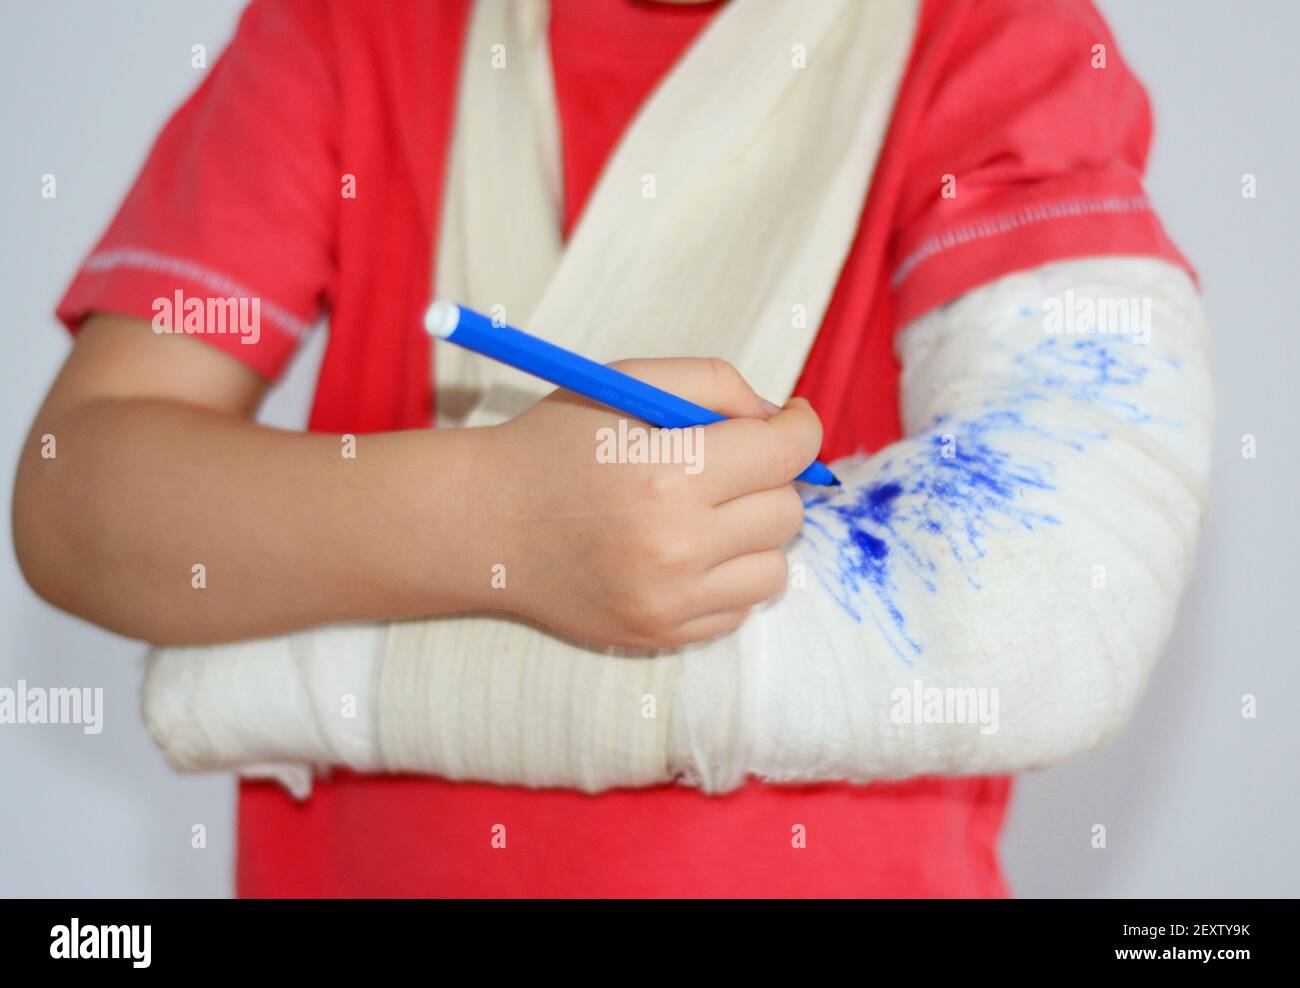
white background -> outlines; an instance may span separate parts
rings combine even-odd
[[[1292,42],[1300,32],[1300,5],[1283,0],[1236,3],[1226,0],[1107,0],[1102,4],[1126,56],[1147,84],[1156,107],[1157,138],[1148,185],[1175,240],[1198,267],[1216,334],[1220,397],[1213,511],[1180,625],[1131,729],[1109,749],[1019,783],[1002,849],[1014,892],[1026,896],[1272,896],[1300,894],[1297,650],[1297,492],[1297,330],[1300,80]],[[47,4],[6,3],[0,11],[0,291],[8,352],[0,363],[0,484],[7,506],[13,467],[30,418],[69,346],[50,312],[72,272],[116,208],[162,121],[201,76],[190,64],[192,44],[207,44],[211,65],[234,25],[238,0],[68,0]],[[0,726],[0,894],[31,896],[223,896],[232,893],[234,783],[225,777],[181,778],[168,771],[137,716],[141,648],[46,607],[22,583],[6,525],[0,538],[0,685],[103,686],[107,710],[104,733],[89,738],[76,727]],[[303,424],[323,340],[317,336],[271,399],[265,417],[279,425]],[[41,175],[57,175],[57,199],[40,198]],[[1258,696],[1258,719],[1241,718],[1241,697]],[[1241,436],[1257,436],[1258,458],[1242,460]],[[1107,826],[1107,849],[1090,847],[1091,827]],[[1258,198],[1241,198],[1245,173],[1257,176]],[[194,824],[207,828],[206,850],[189,846]]]

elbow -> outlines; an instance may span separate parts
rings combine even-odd
[[[142,626],[116,611],[116,595],[108,590],[103,579],[102,551],[94,541],[95,532],[103,530],[103,518],[96,518],[93,505],[79,504],[70,496],[59,464],[54,459],[44,460],[38,453],[24,455],[19,465],[12,495],[11,528],[15,559],[25,582],[41,600],[60,610],[127,637],[151,640],[153,628]]]
[[[1003,706],[1015,745],[1005,750],[1024,769],[1047,768],[1100,749],[1114,741],[1134,720],[1153,671],[1176,626],[1180,600],[1189,577],[1196,539],[1193,518],[1198,514],[1189,505],[1183,525],[1135,514],[1134,528],[1121,532],[1118,519],[1106,525],[1077,526],[1086,536],[1086,552],[1057,540],[1055,554],[1040,553],[1044,565],[1029,604],[1009,626],[1020,628],[998,667],[1006,682],[1014,684],[1019,697],[1005,697]],[[1072,590],[1062,586],[1062,574],[1082,574]]]
[[[38,475],[41,465],[32,464],[30,457],[24,456],[19,465],[12,494],[12,538],[17,565],[26,583],[40,598],[57,607],[65,608],[67,599],[65,583],[67,568],[59,564],[61,528],[48,491]]]
[[[1085,649],[1071,650],[1064,655],[1054,671],[1053,682],[1038,698],[1028,697],[1031,714],[1013,729],[1019,751],[1010,751],[1013,770],[1047,769],[1106,747],[1121,734],[1135,717],[1148,681],[1163,644],[1122,625],[1117,618]]]
[[[1140,692],[1129,695],[1114,695],[1096,699],[1090,710],[1076,709],[1063,716],[1051,726],[1052,740],[1040,749],[1040,757],[1024,767],[1032,769],[1053,767],[1105,748],[1125,730],[1135,716]]]

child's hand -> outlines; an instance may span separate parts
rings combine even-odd
[[[723,635],[740,624],[751,607],[780,593],[787,580],[787,562],[781,546],[802,528],[803,505],[791,481],[816,458],[822,434],[820,421],[806,401],[794,398],[783,411],[758,397],[734,368],[718,359],[625,360],[615,366],[627,373],[733,418],[674,438],[564,391],[558,391],[495,430],[484,446],[500,484],[485,493],[480,507],[504,567],[505,586],[488,598],[493,604],[584,640],[641,648],[673,646]],[[619,446],[621,417],[630,441],[645,429],[652,447],[674,451],[677,462],[627,462],[632,442]]]

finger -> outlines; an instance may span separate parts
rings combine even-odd
[[[611,367],[640,380],[725,416],[765,419],[780,411],[776,406],[757,395],[734,366],[718,358],[660,358],[616,361]]]
[[[820,418],[807,400],[800,397],[790,398],[780,413],[765,423],[773,430],[780,433],[791,458],[792,467],[788,468],[791,480],[804,470],[816,459],[822,445],[823,430]]]
[[[711,519],[707,563],[714,566],[732,558],[783,546],[803,527],[804,509],[802,498],[791,484],[779,488],[748,494],[719,505],[714,510]]]
[[[708,496],[717,504],[758,491],[772,489],[789,483],[815,460],[821,444],[822,432],[820,419],[804,399],[791,399],[780,413],[768,420],[736,419],[704,427],[699,438],[699,470]]]
[[[739,557],[720,563],[705,574],[699,584],[699,600],[711,610],[728,611],[747,609],[779,595],[786,586],[789,571],[788,560],[781,549],[770,549]]]
[[[667,644],[677,646],[714,639],[729,633],[737,628],[748,615],[748,609],[729,612],[712,614],[693,619],[680,626]]]

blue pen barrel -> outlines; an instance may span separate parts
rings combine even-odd
[[[448,340],[601,403],[634,415],[660,428],[687,428],[723,421],[724,416],[611,368],[509,326],[495,326],[489,317],[461,306],[460,321]]]
[[[448,333],[429,324],[430,330],[456,344],[618,410],[637,417],[656,427],[678,429],[707,425],[725,420],[724,416],[625,374],[507,325],[495,326],[489,317],[463,306],[456,306],[453,328]],[[831,471],[815,460],[797,479],[820,485],[839,484]],[[438,314],[445,315],[449,312],[443,308]]]

